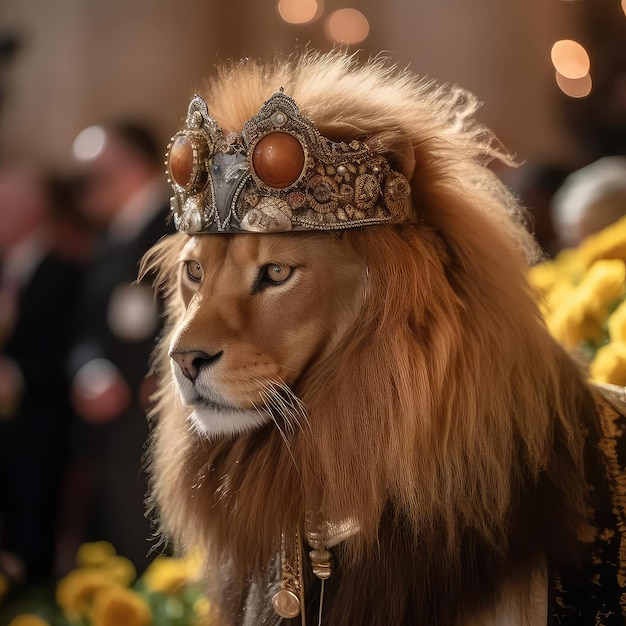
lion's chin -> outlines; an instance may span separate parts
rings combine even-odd
[[[270,421],[270,417],[261,411],[229,408],[218,405],[211,405],[207,406],[195,406],[188,418],[197,432],[203,436],[212,438],[225,436],[234,437],[263,427]]]

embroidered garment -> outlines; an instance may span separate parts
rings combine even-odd
[[[590,557],[583,571],[579,581],[567,581],[556,578],[552,601],[550,626],[623,626],[626,622],[626,444],[624,437],[626,429],[626,394],[624,388],[612,386],[598,387],[601,395],[596,398],[601,421],[602,437],[600,445],[605,464],[611,496],[611,514],[609,522],[598,529],[591,546]]]

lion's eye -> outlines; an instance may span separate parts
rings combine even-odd
[[[201,265],[197,261],[191,260],[185,263],[186,271],[188,278],[195,282],[199,282],[202,278],[203,274]]]
[[[269,264],[265,266],[263,276],[269,283],[279,284],[285,282],[290,276],[293,270],[293,268],[287,265],[281,264]]]

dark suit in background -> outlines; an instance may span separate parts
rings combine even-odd
[[[111,542],[119,553],[131,559],[140,570],[147,566],[151,528],[145,512],[144,500],[148,489],[141,463],[148,434],[148,425],[145,413],[150,356],[159,330],[159,305],[148,285],[133,285],[138,273],[138,264],[143,254],[164,234],[168,208],[163,207],[137,236],[128,241],[104,240],[87,272],[77,323],[79,333],[71,364],[75,370],[96,358],[115,365],[131,391],[129,405],[114,419],[95,424],[78,419],[74,428],[72,450],[75,483],[83,494],[71,509],[73,513],[67,517],[68,524],[83,521],[84,527],[79,531],[80,541],[106,540]],[[125,320],[114,320],[115,316],[136,315],[131,310],[134,305],[142,308],[141,314],[145,316],[144,329],[124,328]]]
[[[17,322],[3,353],[16,363],[23,379],[23,389],[13,415],[0,422],[0,516],[4,519],[3,548],[17,556],[26,568],[25,574],[27,582],[39,582],[52,576],[58,508],[63,477],[66,466],[69,428],[72,414],[64,366],[74,325],[82,266],[52,253],[45,256],[19,294]]]
[[[120,122],[104,126],[104,141],[100,150],[85,157],[81,167],[85,182],[83,204],[85,212],[102,224],[104,235],[88,268],[80,303],[75,346],[69,359],[73,404],[79,417],[74,428],[72,444],[72,469],[65,512],[65,552],[71,555],[79,542],[87,540],[109,540],[119,553],[131,559],[140,573],[149,562],[151,528],[145,513],[146,480],[141,464],[148,433],[146,412],[150,387],[150,358],[160,327],[159,304],[152,291],[150,283],[135,285],[141,256],[167,231],[169,204],[165,190],[161,147],[143,125],[132,122]]]
[[[76,200],[76,187],[72,178],[44,173],[29,165],[13,165],[0,170],[0,569],[7,576],[14,591],[20,590],[20,583],[40,583],[54,575],[56,534],[58,529],[57,514],[67,460],[68,434],[72,417],[69,395],[69,385],[64,368],[76,322],[76,310],[85,262],[91,248],[93,226],[80,212]]]

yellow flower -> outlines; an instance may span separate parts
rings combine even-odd
[[[97,567],[103,565],[110,559],[116,555],[116,551],[111,543],[104,541],[98,541],[96,542],[88,542],[81,545],[77,552],[76,561],[79,567]]]
[[[589,340],[596,341],[600,339],[602,330],[597,318],[587,315],[585,304],[578,296],[577,292],[572,292],[565,301],[551,314],[547,316],[546,323],[550,332],[557,341],[570,348],[574,348],[584,341]]]
[[[580,245],[578,252],[578,256],[583,266],[587,267],[599,259],[619,259],[626,260],[626,217],[623,217],[601,231],[590,236]]]
[[[562,250],[553,261],[543,263],[530,269],[528,277],[529,283],[535,290],[537,300],[549,330],[556,339],[570,349],[578,348],[581,343],[590,342],[596,345],[603,342],[607,326],[611,343],[598,351],[595,361],[591,367],[592,377],[599,382],[610,382],[616,384],[626,384],[626,380],[622,370],[626,370],[624,360],[626,341],[626,301],[622,303],[626,290],[626,216],[602,231],[589,237],[576,249]],[[618,303],[620,304],[609,317],[609,311]]]
[[[202,551],[196,547],[189,548],[189,549],[182,559],[185,563],[189,574],[189,579],[197,578],[201,573],[204,560],[202,555]]]
[[[531,267],[528,272],[528,280],[530,284],[542,294],[550,292],[562,279],[562,274],[555,262],[543,262]]]
[[[545,319],[557,312],[563,305],[565,303],[569,302],[576,297],[576,291],[574,286],[567,282],[561,282],[554,285],[552,289],[541,297],[538,298],[538,304]]]
[[[624,281],[626,277],[626,266],[622,260],[614,259],[610,260],[599,260],[592,265],[583,278],[577,290],[587,314],[596,319],[601,320],[606,317],[608,307],[616,301],[624,296]]]
[[[81,568],[72,571],[58,582],[56,590],[57,603],[67,617],[71,619],[79,619],[88,615],[96,593],[105,588],[121,586],[112,575],[104,570],[92,568]]]
[[[195,618],[193,622],[194,626],[210,626],[213,624],[217,624],[216,616],[212,606],[206,597],[201,597],[194,603],[194,612]]]
[[[607,323],[609,331],[609,334],[611,341],[623,342],[626,343],[626,301],[623,301],[618,307],[610,316]]]
[[[602,326],[609,309],[615,302],[623,297],[625,292],[626,266],[624,261],[617,259],[596,261],[583,276],[579,284],[575,286],[574,251],[564,251],[562,260],[544,263],[531,268],[528,281],[538,290],[537,298],[543,315],[551,332],[556,339],[569,348],[574,348],[584,341],[599,341],[602,336]]]
[[[585,268],[582,267],[579,250],[575,248],[566,248],[559,251],[554,260],[554,262],[563,275],[567,275],[577,282]]]
[[[130,589],[119,587],[112,587],[99,590],[95,596],[91,613],[91,619],[93,626],[147,626],[152,623],[152,617],[149,605],[138,593]]]
[[[99,568],[111,576],[118,583],[123,586],[130,586],[134,581],[136,577],[136,570],[132,562],[126,557],[116,555],[109,558],[109,559]]]
[[[199,563],[194,557],[184,558],[177,558],[161,556],[156,558],[149,566],[143,576],[142,579],[147,589],[165,594],[176,593],[182,586],[190,581],[193,577],[197,575],[199,567]]]
[[[8,626],[50,626],[49,622],[34,614],[23,614],[15,616],[9,623]]]
[[[590,369],[591,378],[598,383],[608,383],[622,386],[626,385],[626,343],[618,342],[612,342],[599,349],[594,360],[591,364]]]

